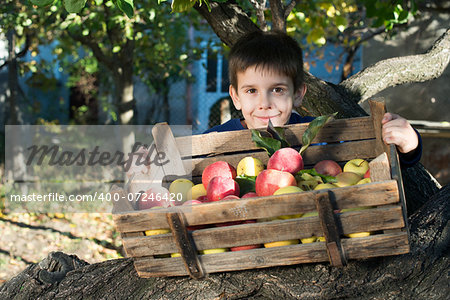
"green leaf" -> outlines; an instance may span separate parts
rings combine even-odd
[[[281,142],[281,148],[290,147],[290,145],[285,138],[285,128],[279,127],[274,127],[270,119],[269,121],[267,131],[271,134],[273,138]]]
[[[302,169],[304,170],[300,170],[295,176],[295,177],[297,181],[301,181],[302,179],[302,175],[305,174],[309,174],[313,176],[317,176],[321,177],[324,183],[332,183],[337,182],[336,177],[327,175],[320,174],[314,169]]]
[[[56,1],[54,0],[31,0],[31,3],[38,6],[46,6],[52,4],[54,4],[52,3]]]
[[[79,13],[84,7],[87,1],[88,0],[65,0],[63,1],[65,9],[70,13]]]
[[[239,186],[240,190],[240,197],[249,192],[255,192],[255,186],[256,176],[252,176],[240,175],[235,178],[235,179]]]
[[[120,10],[128,16],[128,18],[132,18],[134,14],[134,0],[115,0],[115,3]]]
[[[273,138],[267,137],[262,137],[260,132],[258,130],[252,129],[252,139],[255,143],[256,146],[263,149],[268,153],[269,157],[273,155],[273,153],[274,153],[281,148],[281,143],[280,141]]]
[[[172,7],[172,12],[183,12],[188,10],[193,7],[193,6],[196,2],[196,0],[173,0],[171,7]]]
[[[334,118],[337,114],[337,112],[334,113],[329,115],[321,116],[318,117],[311,121],[308,127],[305,131],[302,137],[302,143],[303,145],[299,152],[302,156],[303,153],[309,146],[317,134],[324,125]]]

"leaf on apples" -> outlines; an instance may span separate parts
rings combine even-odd
[[[302,176],[305,174],[308,174],[312,176],[318,176],[322,179],[323,183],[333,183],[337,182],[336,177],[327,175],[324,175],[319,173],[314,169],[304,169],[295,174],[295,179],[298,181],[304,180]]]
[[[240,197],[249,192],[255,192],[255,188],[256,176],[238,175],[235,179],[239,186],[240,190]]]
[[[273,138],[267,137],[263,137],[259,131],[254,129],[252,129],[252,139],[255,143],[256,146],[262,149],[266,150],[267,154],[268,152],[269,157],[273,155],[273,153],[274,153],[281,148],[281,143],[280,141]]]
[[[133,1],[135,0],[115,0],[115,2],[117,6],[122,12],[126,14],[128,18],[132,18],[134,14],[134,5]]]
[[[267,126],[267,131],[271,134],[273,138],[280,141],[281,143],[281,148],[290,147],[290,145],[285,138],[285,128],[281,127],[274,127],[273,124],[269,118],[268,128]]]
[[[325,125],[337,115],[337,112],[332,114],[323,116],[319,116],[309,123],[308,127],[305,131],[302,137],[302,143],[303,145],[299,152],[302,156],[303,153],[309,146],[316,136],[317,134],[323,127]]]

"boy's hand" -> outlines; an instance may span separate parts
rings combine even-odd
[[[418,138],[416,133],[409,123],[406,119],[398,115],[389,113],[385,113],[385,114],[382,120],[382,134],[384,142],[388,144],[395,144],[401,153],[408,153],[414,150],[418,147]]]

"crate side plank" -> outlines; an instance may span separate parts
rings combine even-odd
[[[226,248],[238,246],[260,244],[277,241],[284,240],[308,238],[312,236],[324,236],[319,221],[318,216],[304,218],[272,221],[270,222],[246,224],[231,226],[197,230],[192,233],[192,237],[197,250],[201,250],[215,248]],[[347,212],[338,214],[338,221],[342,229],[343,234],[399,228],[404,227],[404,222],[402,218],[401,206],[395,207],[379,208],[361,211]],[[175,243],[171,234],[163,234],[163,235],[144,237],[132,237],[123,239],[123,243],[128,255],[134,257],[172,253],[177,252],[177,248]]]
[[[273,196],[250,198],[235,200],[221,201],[190,206],[179,206],[175,208],[184,213],[188,225],[213,224],[232,221],[267,218],[290,214],[307,212],[315,210],[314,198],[316,194],[329,192],[326,190],[313,191]],[[355,207],[383,205],[397,203],[399,200],[397,183],[394,179],[389,181],[372,183],[355,186],[351,186],[331,189],[335,195],[336,202],[335,209],[351,208]],[[169,228],[165,214],[172,209],[168,208],[167,209],[149,210],[113,214],[113,218],[116,225],[116,229],[120,232],[130,232],[143,231],[152,229]]]
[[[242,131],[222,132],[216,132],[185,137],[177,137],[176,141],[182,157],[196,156],[250,150],[258,150],[251,138],[251,130],[240,130]],[[323,128],[314,139],[313,143],[328,142],[336,142],[350,140],[358,140],[375,138],[373,128],[373,124],[370,117],[358,117],[360,118],[342,119],[332,121]],[[286,126],[286,138],[292,146],[297,146],[301,145],[301,138],[309,123],[303,124],[295,124]]]
[[[305,165],[312,165],[319,161],[327,159],[334,160],[338,162],[343,162],[355,158],[370,159],[376,156],[375,148],[376,140],[372,139],[373,140],[364,140],[351,142],[330,144],[324,145],[310,146],[304,153],[302,157]],[[191,160],[192,164],[192,176],[199,176],[207,166],[217,161],[226,161],[236,168],[241,159],[247,156],[252,156],[261,160],[265,164],[267,164],[269,158],[266,152],[259,149],[258,151],[221,155],[203,158],[194,158]]]
[[[328,261],[325,243],[321,242],[307,244],[300,244],[280,247],[255,249],[251,250],[204,255],[199,256],[206,273],[210,273],[232,271],[237,271],[241,270],[308,263],[323,262]],[[361,259],[373,257],[397,255],[409,252],[409,248],[407,234],[403,232],[397,233],[385,234],[363,238],[346,239],[342,241],[344,249],[348,259]],[[188,275],[181,258],[150,259],[150,257],[134,258],[134,263],[139,276],[144,278],[166,276],[184,276]]]

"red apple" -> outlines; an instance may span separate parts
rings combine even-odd
[[[218,176],[212,178],[209,182],[207,190],[207,197],[209,202],[223,200],[226,196],[231,195],[239,196],[240,191],[239,186],[237,182],[231,178]]]
[[[368,169],[364,175],[363,177],[366,178],[370,178],[370,169]]]
[[[204,170],[202,174],[202,183],[204,186],[206,190],[211,179],[217,176],[220,176],[233,179],[237,176],[236,170],[233,166],[228,163],[224,161],[217,161],[207,166]]]
[[[259,244],[257,245],[248,245],[232,247],[229,249],[232,251],[236,251],[249,250],[259,248],[261,248],[261,245]]]
[[[281,171],[290,172],[288,173],[294,174],[303,169],[304,165],[302,157],[298,151],[292,148],[282,148],[276,151],[270,158],[267,164],[267,169],[273,169]]]
[[[320,174],[324,175],[335,176],[340,173],[342,172],[342,170],[341,166],[334,161],[332,160],[323,160],[321,161],[320,161],[314,165],[314,169]]]
[[[229,196],[225,196],[222,200],[222,201],[225,200],[229,200],[240,199],[238,196],[234,195],[227,195]]]
[[[164,207],[174,206],[174,202],[170,202],[170,194],[168,190],[166,188],[158,186],[154,186],[141,195],[141,198],[139,199],[138,206],[139,210],[148,209],[150,208],[159,206]]]
[[[195,200],[197,200],[203,202],[208,202],[208,200],[207,195],[204,195],[199,197]]]
[[[272,169],[268,170],[264,170],[257,176],[255,184],[255,188],[257,196],[267,196],[272,195],[277,190],[283,187],[290,186],[296,186],[297,184],[295,178],[291,173]]]
[[[259,196],[254,192],[249,192],[245,194],[241,197],[241,199],[246,198],[250,198]]]
[[[197,200],[189,200],[185,202],[181,205],[190,205],[201,204],[204,202]]]

